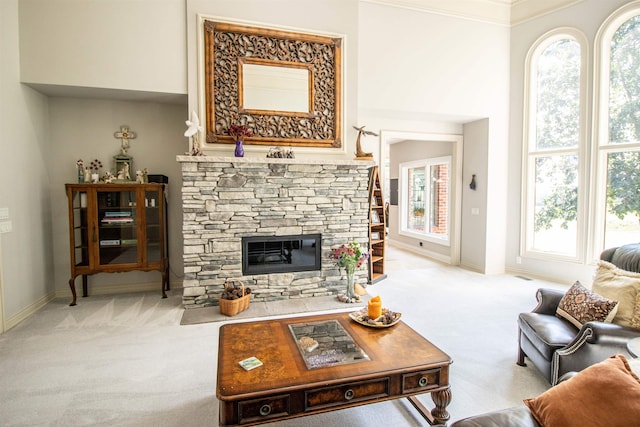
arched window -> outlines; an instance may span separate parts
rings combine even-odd
[[[597,197],[593,214],[595,227],[593,256],[597,255],[602,249],[640,241],[640,112],[640,2],[633,2],[616,11],[601,27],[596,37],[596,86],[594,116],[595,130],[594,134],[595,184]]]
[[[521,252],[532,257],[554,257],[578,260],[584,255],[579,251],[584,220],[584,197],[582,184],[585,174],[584,153],[585,141],[585,86],[586,42],[583,34],[573,29],[563,28],[545,34],[532,46],[527,57],[526,94],[524,125],[524,145],[523,168],[524,173],[523,196],[523,237]]]

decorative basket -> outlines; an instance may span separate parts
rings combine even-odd
[[[249,305],[251,297],[251,293],[246,293],[246,289],[244,283],[239,280],[235,280],[231,281],[225,281],[225,290],[232,286],[234,286],[229,283],[235,281],[240,283],[242,290],[242,297],[235,299],[231,300],[220,297],[218,298],[221,315],[222,314],[229,316],[234,316],[243,311],[249,308]]]

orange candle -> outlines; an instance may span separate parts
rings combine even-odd
[[[368,317],[373,320],[377,319],[378,318],[382,315],[382,304],[380,296],[375,296],[368,301]]]

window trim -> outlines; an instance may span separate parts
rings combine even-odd
[[[454,219],[453,204],[453,195],[455,191],[452,173],[453,155],[443,156],[428,158],[405,162],[399,164],[399,218],[400,218],[398,231],[400,235],[423,240],[436,244],[448,247],[451,247],[452,222]],[[448,168],[449,184],[448,198],[447,202],[448,206],[447,218],[448,226],[446,235],[442,235],[428,232],[421,233],[409,230],[405,227],[408,217],[407,205],[408,197],[408,169],[421,167],[424,168],[438,164],[447,164]],[[427,211],[431,211],[425,206],[425,220],[430,220],[427,218]],[[424,200],[431,200],[428,196]]]
[[[592,173],[589,185],[594,195],[590,211],[590,230],[593,230],[588,244],[589,264],[596,264],[604,247],[605,235],[606,209],[607,155],[613,151],[626,151],[640,148],[640,142],[628,143],[609,144],[609,119],[610,49],[610,43],[614,34],[624,22],[636,16],[640,16],[640,1],[634,1],[621,7],[608,16],[598,29],[594,41],[594,72],[593,83],[594,89],[592,110],[593,112],[592,127],[591,162],[590,166]]]
[[[588,41],[584,33],[574,27],[560,27],[547,32],[537,39],[528,50],[525,62],[523,125],[523,139],[521,193],[520,244],[519,256],[538,259],[577,262],[583,262],[585,255],[585,238],[588,228],[586,210],[589,205],[589,192],[585,190],[588,183],[587,172],[588,158],[586,125],[589,112],[588,105],[589,58]],[[537,68],[538,58],[550,45],[562,39],[569,39],[577,42],[580,47],[581,56],[580,77],[580,103],[578,147],[569,149],[535,149],[536,125],[536,106]],[[575,256],[533,249],[534,209],[528,209],[534,204],[535,192],[535,158],[552,154],[556,155],[575,153],[578,157],[578,205]]]

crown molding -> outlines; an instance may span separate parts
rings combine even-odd
[[[540,16],[545,15],[564,8],[580,3],[585,0],[513,0],[511,8],[511,25],[516,25]]]
[[[585,0],[453,0],[359,0],[365,2],[445,15],[460,17],[467,19],[507,26],[515,25],[545,14],[579,3]]]
[[[359,0],[362,2],[373,3],[419,11],[459,17],[477,21],[493,23],[501,25],[510,25],[510,0],[444,0]]]

